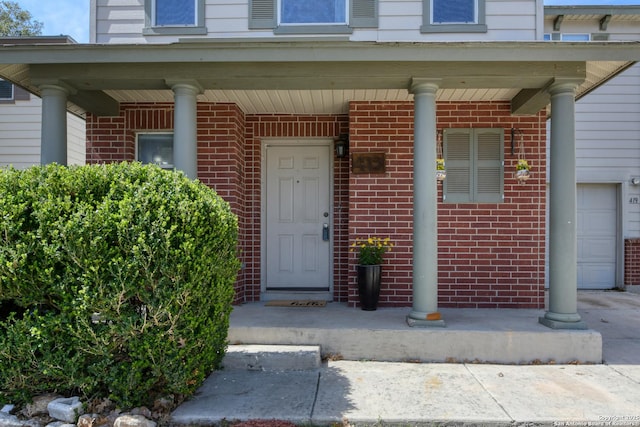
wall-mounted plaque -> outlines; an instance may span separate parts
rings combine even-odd
[[[385,152],[375,153],[372,152],[368,153],[352,153],[352,174],[378,174],[385,173]]]

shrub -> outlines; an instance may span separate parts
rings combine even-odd
[[[52,165],[24,170],[5,169],[0,172],[0,398],[21,403],[42,392],[79,393],[88,398],[96,396],[109,397],[122,406],[147,404],[160,394],[190,395],[221,361],[224,355],[234,283],[239,267],[237,255],[237,220],[226,203],[211,189],[178,173],[133,163],[94,166],[68,167]]]

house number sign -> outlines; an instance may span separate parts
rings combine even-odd
[[[385,165],[385,153],[352,153],[352,174],[372,174],[385,173],[386,170]]]
[[[629,198],[629,204],[640,204],[640,197],[634,197],[636,196]]]

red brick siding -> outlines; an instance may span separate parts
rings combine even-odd
[[[640,285],[640,238],[636,238],[634,239],[625,239],[624,250],[625,257],[624,272],[624,285]]]
[[[173,130],[173,104],[161,103],[141,103],[137,104],[120,104],[120,115],[115,117],[103,117],[87,114],[87,163],[107,163],[117,161],[135,161],[135,152],[136,133],[146,131]]]
[[[86,133],[87,143],[86,159],[87,163],[104,163],[117,162],[127,160],[132,161],[135,157],[135,148],[134,141],[127,137],[126,121],[121,108],[121,115],[116,117],[99,117],[89,113],[87,114],[86,125]]]
[[[437,129],[454,127],[477,128],[499,127],[505,129],[505,202],[496,204],[442,204],[441,184],[438,204],[439,260],[439,304],[444,307],[479,307],[544,308],[545,182],[545,119],[543,114],[531,117],[511,117],[509,103],[445,103],[437,103]],[[412,238],[413,107],[413,103],[353,102],[350,107],[350,152],[383,151],[386,155],[386,173],[381,175],[351,175],[349,183],[350,240],[371,235],[390,237],[397,246],[385,258],[380,304],[390,306],[411,305]],[[533,177],[524,185],[518,184],[513,177],[517,156],[511,156],[510,133],[511,126],[522,130],[527,159],[532,166]],[[350,305],[358,305],[354,268],[356,254],[350,260]]]
[[[239,217],[241,256],[244,266],[237,284],[236,302],[260,300],[260,276],[261,138],[335,138],[342,133],[350,132],[350,151],[380,151],[386,154],[386,173],[379,175],[349,175],[349,159],[334,159],[334,300],[356,305],[355,272],[355,254],[349,252],[349,245],[356,236],[377,235],[391,237],[397,246],[385,258],[381,306],[406,306],[411,304],[412,240],[413,106],[412,102],[352,102],[349,115],[244,115],[235,105],[198,103],[198,176],[227,200]],[[542,308],[544,299],[545,125],[544,115],[529,117],[510,117],[509,103],[437,103],[438,129],[450,127],[499,127],[505,129],[505,202],[497,204],[445,204],[439,194],[439,265],[440,305],[452,307],[526,307]],[[87,161],[93,163],[135,159],[135,134],[139,131],[173,130],[173,105],[166,103],[122,104],[119,117],[96,117],[89,114],[87,122]],[[533,177],[524,185],[517,184],[511,175],[517,158],[510,154],[510,127],[522,129],[528,159],[533,167]]]
[[[382,174],[351,174],[349,182],[349,232],[350,242],[354,242],[356,238],[365,238],[370,236],[389,237],[395,246],[392,251],[386,254],[382,272],[381,306],[396,305],[411,305],[412,261],[411,244],[413,220],[412,216],[413,132],[413,103],[351,102],[350,107],[350,153],[363,152],[384,152],[386,172]],[[358,292],[355,280],[355,269],[357,253],[352,251],[349,264],[350,282],[349,305],[356,305],[358,300]]]
[[[245,161],[244,126],[245,120],[244,113],[234,104],[222,104],[198,103],[197,109],[198,169],[198,177],[203,183],[212,188],[224,199],[229,203],[232,210],[238,217],[239,231],[239,248],[245,247],[253,238],[247,231],[247,225],[245,179]],[[243,268],[239,273],[236,285],[236,303],[243,302],[245,298],[246,269]],[[246,254],[241,250],[239,255],[242,263],[246,265],[247,261]]]

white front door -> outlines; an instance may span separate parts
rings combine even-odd
[[[610,289],[616,287],[617,237],[617,193],[615,185],[599,184],[577,184],[577,240],[578,246],[577,261],[578,289]]]
[[[310,143],[302,145],[281,145],[275,142],[266,144],[264,148],[264,160],[265,176],[263,198],[264,229],[262,246],[263,250],[263,292],[329,292],[331,285],[331,261],[332,229],[330,173],[331,141],[324,143]]]

